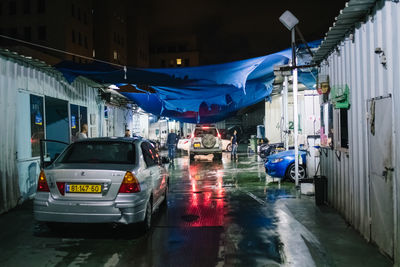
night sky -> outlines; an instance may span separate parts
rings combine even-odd
[[[266,0],[262,1],[258,0],[239,1],[235,0],[201,0],[196,1],[180,0],[167,1],[163,0],[149,0],[147,4],[149,28],[153,36],[159,32],[168,33],[196,34],[198,38],[198,44],[201,55],[201,64],[210,64],[261,56],[290,47],[290,33],[279,21],[279,17],[285,10],[289,10],[300,20],[299,27],[307,41],[322,39],[334,21],[340,10],[344,8],[346,0],[338,0],[333,1],[325,0],[284,0],[274,1]]]

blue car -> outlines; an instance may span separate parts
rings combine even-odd
[[[276,177],[293,181],[295,180],[295,150],[289,150],[281,152],[268,156],[265,162],[265,167],[267,174],[273,177]],[[299,155],[302,157],[299,161],[299,179],[302,179],[306,177],[306,152],[299,150]]]

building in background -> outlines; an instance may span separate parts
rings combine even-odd
[[[34,1],[24,0],[0,1],[0,34],[30,42],[88,57],[92,57],[93,49],[93,31],[92,8],[92,1],[60,0],[56,1],[40,0]],[[42,60],[50,64],[55,64],[62,60],[71,60],[80,63],[87,63],[89,60],[41,48],[22,43],[0,38],[0,46],[11,48],[13,51]]]
[[[150,66],[149,43],[148,19],[147,15],[148,13],[148,9],[145,3],[137,3],[137,1],[131,1],[127,0],[127,9],[131,12],[128,12],[127,17],[127,35],[128,43],[127,41],[128,51],[128,65],[134,67],[146,68]]]
[[[150,66],[154,68],[177,67],[182,67],[199,66],[199,53],[197,45],[197,37],[194,35],[184,35],[162,34],[158,34],[150,37]]]
[[[108,0],[97,0],[93,2],[93,9],[94,31],[93,35],[94,43],[93,57],[102,60],[123,65],[127,65],[127,11],[124,5],[125,1],[121,0],[110,1]]]

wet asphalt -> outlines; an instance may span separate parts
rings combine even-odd
[[[312,197],[299,196],[291,183],[279,183],[266,176],[262,161],[258,156],[240,153],[238,161],[231,160],[229,154],[224,154],[222,161],[213,161],[211,156],[197,158],[191,163],[186,155],[178,156],[174,163],[167,166],[170,174],[170,185],[167,208],[155,211],[152,229],[148,233],[139,232],[137,225],[127,226],[104,224],[87,225],[83,224],[68,224],[59,226],[55,229],[49,229],[47,225],[34,221],[32,214],[32,201],[28,201],[19,207],[0,216],[0,266],[249,266],[379,266],[390,266],[391,262],[379,253],[375,247],[367,243],[331,209],[316,209]],[[339,233],[345,234],[338,238]]]

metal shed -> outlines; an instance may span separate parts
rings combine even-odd
[[[400,74],[400,5],[398,1],[350,0],[339,14],[312,60],[319,65],[319,77],[329,82],[331,92],[320,98],[321,104],[328,103],[333,104],[332,118],[333,128],[333,146],[322,148],[321,159],[321,171],[328,179],[328,202],[343,214],[346,220],[352,225],[368,240],[376,244],[381,250],[395,261],[395,265],[400,266],[400,176],[399,172],[400,154],[400,142],[397,136],[400,131]],[[348,94],[349,106],[344,101]],[[348,139],[344,138],[346,130]]]
[[[110,112],[110,118],[106,120],[104,111],[106,102],[101,99],[99,90],[103,86],[85,78],[79,78],[71,84],[66,81],[60,72],[43,62],[16,53],[5,49],[0,49],[0,174],[0,213],[7,211],[23,201],[31,197],[36,191],[37,178],[40,170],[39,163],[39,157],[32,145],[34,138],[32,134],[32,112],[33,100],[39,99],[43,106],[36,115],[34,124],[45,125],[47,117],[45,113],[47,103],[53,103],[55,114],[59,110],[57,105],[62,104],[64,113],[63,138],[69,142],[78,123],[72,115],[72,108],[78,108],[78,116],[84,112],[89,128],[89,137],[94,137],[107,135],[111,132],[114,135],[122,136],[125,128],[132,116],[126,116],[127,113],[132,111],[123,106],[108,105]],[[60,137],[60,133],[55,128],[53,137]],[[105,123],[112,131],[105,128]],[[47,130],[45,137],[49,138]]]

